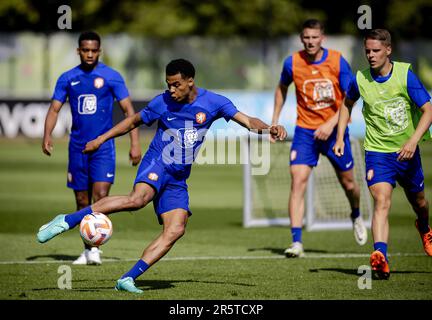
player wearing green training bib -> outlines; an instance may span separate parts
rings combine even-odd
[[[421,140],[430,139],[429,129],[432,122],[432,105],[430,101],[430,96],[420,81],[412,71],[410,64],[389,60],[392,51],[390,33],[383,29],[374,29],[367,34],[364,40],[365,53],[370,67],[362,71],[357,72],[356,78],[352,80],[346,96],[340,110],[337,141],[333,149],[337,156],[342,156],[344,148],[343,136],[354,104],[361,96],[363,100],[363,114],[366,125],[365,147],[366,177],[370,192],[374,200],[374,213],[372,223],[372,230],[374,242],[374,250],[370,258],[372,269],[380,279],[389,279],[390,271],[387,255],[387,246],[389,234],[388,214],[390,209],[392,192],[397,182],[403,187],[408,200],[417,216],[415,224],[420,234],[426,254],[432,257],[432,231],[429,225],[429,215],[428,202],[425,196],[424,187],[424,178],[418,144]]]

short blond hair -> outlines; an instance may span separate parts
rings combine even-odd
[[[364,38],[364,42],[369,39],[382,41],[381,42],[386,46],[391,46],[391,35],[389,31],[385,29],[372,29],[366,34]]]

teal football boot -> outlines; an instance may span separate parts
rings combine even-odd
[[[125,277],[127,278],[117,280],[117,283],[115,287],[115,290],[120,291],[125,291],[133,293],[137,293],[139,294],[143,293],[143,290],[139,289],[135,286],[134,280],[130,277]]]
[[[44,243],[48,241],[59,234],[64,232],[68,230],[69,229],[69,225],[65,222],[65,214],[64,214],[56,216],[52,221],[51,221],[40,228],[38,234],[37,233],[37,238],[40,243]]]

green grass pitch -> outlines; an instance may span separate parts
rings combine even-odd
[[[111,215],[114,231],[112,239],[102,247],[104,263],[100,266],[72,266],[71,262],[82,252],[82,246],[78,230],[68,232],[43,245],[36,243],[36,233],[38,228],[59,213],[74,212],[73,192],[66,188],[67,141],[57,139],[52,157],[47,157],[40,151],[40,140],[22,139],[12,140],[0,139],[0,299],[197,299],[427,299],[432,300],[432,258],[424,255],[419,236],[414,226],[415,217],[404,197],[402,189],[398,186],[394,193],[390,221],[390,240],[389,245],[391,276],[389,281],[373,281],[371,289],[359,290],[359,266],[368,264],[372,243],[370,231],[367,245],[360,247],[356,245],[351,230],[308,232],[303,233],[307,258],[290,260],[283,257],[283,250],[290,244],[290,229],[282,227],[243,229],[242,224],[242,171],[240,165],[195,165],[189,180],[190,203],[193,214],[189,221],[185,236],[178,242],[165,258],[156,264],[137,280],[137,286],[145,291],[143,295],[116,292],[113,288],[116,280],[134,264],[147,244],[161,231],[151,205],[133,214],[125,212]],[[127,151],[128,138],[118,139],[116,181],[111,191],[112,195],[130,193],[137,169],[128,164]],[[430,200],[432,184],[432,144],[424,144],[422,151],[427,193]],[[59,268],[63,265],[71,266],[72,273],[72,290],[58,289]],[[142,144],[147,145],[149,138],[142,139]]]

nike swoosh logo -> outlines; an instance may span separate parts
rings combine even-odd
[[[169,121],[173,121],[172,120],[176,119],[176,117],[170,118],[168,116],[167,120]]]
[[[319,71],[317,70],[312,70],[312,74],[314,75],[319,73]]]
[[[352,161],[346,164],[346,168],[348,168],[352,163]]]
[[[77,82],[71,82],[71,86],[74,86],[80,83],[80,81],[75,81]]]
[[[386,93],[386,90],[382,91],[380,91],[379,94],[383,94]]]
[[[110,178],[114,176],[115,175],[111,173],[107,173],[107,177]]]

